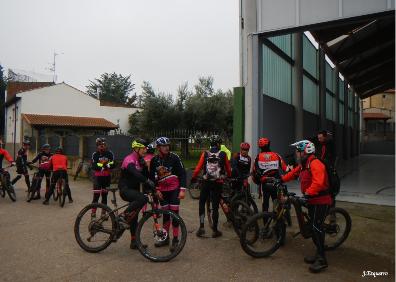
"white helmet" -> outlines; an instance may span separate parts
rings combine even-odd
[[[291,146],[295,147],[296,150],[300,152],[303,152],[307,154],[311,154],[315,153],[315,144],[308,140],[303,140],[294,143],[289,146]]]

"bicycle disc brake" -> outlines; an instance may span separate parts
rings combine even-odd
[[[168,237],[168,233],[164,228],[156,229],[156,227],[153,231],[154,240],[158,242],[162,242],[166,240]]]

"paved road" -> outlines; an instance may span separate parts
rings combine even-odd
[[[314,275],[308,272],[307,266],[303,262],[303,256],[314,252],[312,241],[300,238],[290,238],[294,230],[289,230],[286,246],[279,250],[271,257],[264,259],[254,259],[246,255],[239,246],[239,242],[230,228],[221,226],[225,236],[217,239],[200,239],[194,236],[197,225],[197,202],[188,198],[184,201],[181,213],[188,227],[189,235],[185,248],[177,258],[167,263],[152,263],[143,258],[138,251],[133,251],[128,248],[129,239],[126,235],[118,242],[99,254],[89,254],[80,249],[74,239],[73,228],[74,219],[79,210],[92,199],[89,181],[82,180],[72,183],[73,195],[75,200],[74,204],[68,204],[62,209],[52,202],[49,206],[44,206],[38,201],[29,204],[24,201],[24,187],[22,181],[18,182],[17,191],[20,200],[13,204],[8,198],[0,199],[0,281],[171,281],[261,281],[265,280],[274,281],[356,281],[362,279],[361,275],[364,270],[381,271],[389,271],[389,276],[384,278],[385,282],[394,280],[394,209],[390,207],[343,203],[338,204],[347,208],[353,219],[352,233],[346,243],[337,250],[328,253],[329,268],[323,273]]]

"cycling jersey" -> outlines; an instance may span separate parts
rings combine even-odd
[[[97,151],[93,153],[92,158],[92,168],[94,171],[94,175],[97,176],[109,176],[110,174],[110,169],[114,168],[114,156],[112,152],[110,151],[106,151],[100,152],[102,151]]]
[[[261,182],[265,182],[265,177],[274,177],[279,178],[281,170],[286,171],[287,167],[285,163],[281,157],[277,153],[273,152],[262,152],[256,157],[253,169],[253,173],[257,181],[259,178]]]
[[[5,158],[9,163],[13,162],[13,160],[11,156],[10,155],[7,150],[0,148],[0,170],[2,167],[3,158]]]
[[[140,187],[140,183],[146,183],[148,174],[147,167],[145,166],[145,162],[143,158],[139,156],[137,152],[133,152],[125,157],[121,166],[121,172],[120,185],[125,186],[130,189],[138,190]]]
[[[27,174],[27,150],[26,150],[23,148],[22,148],[18,151],[16,160],[17,172],[19,174]]]
[[[67,158],[65,155],[61,154],[55,154],[51,157],[50,162],[50,167],[51,167],[53,172],[64,170],[62,171],[67,171]]]
[[[50,170],[50,161],[49,161],[52,155],[51,153],[41,152],[30,162],[32,163],[36,163],[38,160],[39,164],[39,169],[42,170]]]
[[[240,153],[236,153],[238,154],[235,154],[231,161],[232,172],[232,176],[243,180],[248,178],[250,174],[251,164],[251,157],[249,156],[243,157]]]
[[[150,179],[158,184],[158,189],[161,191],[169,191],[180,188],[180,189],[184,190],[186,186],[186,175],[185,171],[184,166],[179,156],[171,152],[165,156],[157,155],[152,158],[150,164]]]

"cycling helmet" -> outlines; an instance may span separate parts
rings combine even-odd
[[[166,145],[170,145],[170,141],[169,138],[165,137],[159,137],[156,141],[156,145],[159,146]]]
[[[41,146],[41,150],[50,149],[50,145],[49,144],[45,144]]]
[[[96,146],[98,146],[105,143],[106,141],[106,139],[104,138],[97,138],[95,142],[96,142]]]
[[[151,153],[151,154],[155,152],[155,148],[153,144],[151,142],[147,147],[147,153]]]
[[[218,135],[213,135],[209,138],[210,144],[211,146],[215,146],[215,145],[223,143],[222,142],[222,140],[220,136]]]
[[[294,143],[289,146],[291,146],[295,147],[295,149],[299,152],[303,152],[307,154],[311,154],[315,153],[315,146],[311,141],[307,140],[303,140]]]
[[[262,137],[264,138],[260,138],[258,141],[258,147],[261,148],[267,146],[271,145],[270,144],[270,140],[268,138]]]
[[[249,150],[250,148],[250,144],[245,142],[244,142],[240,144],[240,149],[243,150]]]
[[[148,146],[148,142],[145,140],[141,138],[138,138],[136,139],[132,142],[131,146],[133,149],[138,148],[146,148]]]
[[[55,153],[59,153],[63,154],[63,148],[62,147],[58,147],[55,149]]]

